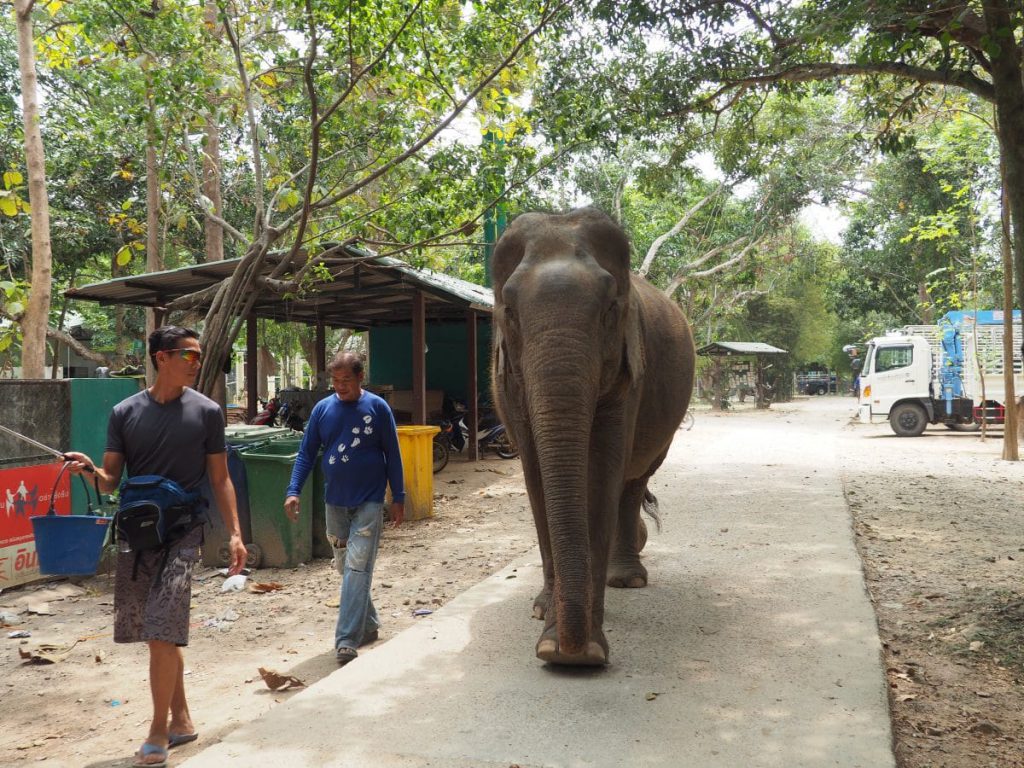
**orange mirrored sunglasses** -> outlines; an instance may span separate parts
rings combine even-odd
[[[202,352],[191,348],[175,348],[173,349],[161,350],[165,352],[178,352],[181,358],[187,362],[201,362],[202,358]]]

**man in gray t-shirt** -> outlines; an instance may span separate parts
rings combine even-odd
[[[224,454],[226,449],[223,413],[217,403],[187,387],[177,399],[162,403],[155,400],[148,389],[127,398],[114,407],[108,423],[106,451],[124,455],[127,467],[127,476],[159,475],[173,479],[187,490],[196,490],[207,474],[207,455]]]
[[[217,404],[192,389],[203,357],[196,331],[169,325],[156,330],[149,338],[149,353],[157,372],[153,386],[115,405],[108,424],[108,437],[101,467],[83,453],[67,453],[71,472],[94,471],[104,493],[118,488],[125,467],[129,477],[149,474],[165,476],[191,491],[207,480],[230,538],[231,563],[228,574],[238,573],[245,564],[247,554],[241,539],[233,486],[228,473],[223,414]],[[187,645],[192,568],[199,559],[203,532],[200,524],[164,552],[159,550],[119,554],[115,582],[115,642],[147,642],[150,655],[150,684],[154,714],[148,735],[135,756],[134,766],[166,765],[168,749],[198,738],[185,696],[183,646]]]

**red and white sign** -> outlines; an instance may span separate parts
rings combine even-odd
[[[55,463],[5,469],[0,469],[0,505],[4,506],[0,519],[0,588],[24,583],[40,578],[31,517],[48,514],[52,492],[54,512],[66,515],[71,512],[70,477],[66,472],[55,485],[63,462]]]

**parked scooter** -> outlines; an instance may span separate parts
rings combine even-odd
[[[277,420],[277,415],[281,408],[281,404],[279,398],[275,396],[267,400],[258,399],[263,409],[247,422],[253,425],[276,426]]]
[[[304,431],[304,419],[302,415],[302,406],[296,403],[291,403],[286,401],[281,406],[277,418],[283,426],[298,432]]]
[[[465,421],[465,406],[456,402],[450,412],[451,416],[440,423],[440,431],[433,439],[433,472],[437,473],[447,465],[451,451],[462,452],[469,441],[469,431]],[[497,421],[496,415],[491,411],[480,416],[480,423],[477,437],[479,453],[493,449],[501,458],[510,459],[518,457],[519,453],[513,444],[503,424]]]
[[[475,437],[480,453],[493,449],[501,458],[510,459],[518,457],[519,453],[517,448],[513,445],[504,425],[499,422],[495,413],[482,411],[479,417],[478,431]],[[455,425],[452,432],[452,446],[458,451],[462,452],[470,437],[464,413],[455,420]]]

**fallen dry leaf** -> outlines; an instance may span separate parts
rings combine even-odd
[[[257,669],[266,684],[272,691],[285,690],[291,687],[305,687],[304,682],[293,676],[287,675],[283,675],[273,670],[268,670],[262,667]]]
[[[61,662],[67,658],[78,641],[68,646],[60,646],[49,644],[43,644],[34,650],[26,650],[19,648],[19,654],[21,658],[33,663],[50,664]]]
[[[248,591],[255,593],[266,593],[284,589],[284,585],[277,582],[268,582],[266,583],[249,583],[248,587]]]

